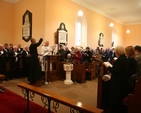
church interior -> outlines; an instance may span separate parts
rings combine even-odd
[[[136,19],[136,14],[139,15],[141,1],[139,0],[134,0],[134,2],[129,3],[131,11],[128,10],[129,6],[125,7],[126,1],[124,0],[115,0],[115,3],[111,0],[104,4],[104,0],[99,0],[99,2],[91,0],[0,0],[0,12],[1,16],[0,27],[0,35],[1,39],[0,44],[0,81],[2,90],[0,94],[6,93],[7,89],[23,97],[26,95],[26,101],[29,95],[24,94],[24,89],[26,93],[29,91],[33,92],[37,95],[33,98],[33,102],[43,107],[47,104],[46,110],[51,110],[51,112],[66,113],[71,112],[76,113],[115,113],[113,112],[105,112],[103,109],[105,104],[107,93],[104,92],[109,84],[105,82],[102,78],[105,73],[105,68],[102,61],[109,61],[113,63],[110,59],[104,60],[102,58],[102,50],[111,51],[118,46],[124,47],[141,45],[140,36],[141,38],[141,17],[139,16]],[[44,77],[33,85],[29,83],[28,79],[27,70],[28,64],[23,64],[24,59],[20,57],[18,64],[13,64],[6,59],[3,60],[3,53],[1,48],[5,47],[6,44],[10,49],[12,44],[13,49],[20,47],[24,50],[32,44],[32,39],[35,39],[38,44],[42,38],[42,42],[38,45],[37,50],[40,69],[44,71]],[[68,49],[72,56],[76,53],[71,52],[73,47],[75,51],[81,50],[82,51],[87,49],[92,52],[91,57],[91,63],[76,60],[75,62],[68,59],[67,55],[62,57],[63,52],[62,52],[61,48]],[[125,102],[128,106],[128,113],[132,113],[136,109],[136,113],[140,113],[141,110],[134,108],[130,108],[131,106],[135,107],[132,102],[126,98]],[[44,55],[42,48],[47,42],[51,49],[48,49]],[[139,92],[135,97],[135,102],[141,98],[138,96],[141,92]],[[48,98],[48,102],[43,102],[41,96]],[[139,80],[136,86],[141,89],[141,80]],[[95,55],[99,54],[101,55],[100,60]],[[28,113],[28,101],[25,106]],[[51,99],[55,102],[56,106],[52,104]],[[4,79],[2,75],[8,76],[8,78]],[[11,72],[15,74],[14,76],[10,76]],[[116,11],[122,10],[120,13]],[[18,72],[14,71],[18,68]],[[121,9],[117,9],[120,7],[121,5]],[[127,10],[127,13],[123,12]],[[131,16],[127,14],[133,14]],[[33,55],[29,55],[30,58]],[[4,68],[6,72],[3,72]],[[135,90],[137,93],[138,89]],[[3,93],[3,88],[5,89]]]

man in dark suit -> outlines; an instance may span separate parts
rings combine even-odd
[[[21,76],[26,77],[30,76],[29,75],[29,68],[30,56],[31,56],[29,50],[28,46],[25,46],[22,53],[22,59],[23,71],[23,75]]]
[[[113,62],[114,57],[116,57],[114,48],[111,49],[109,54],[110,58],[109,61],[110,59],[110,63],[114,63]]]
[[[0,74],[4,74],[6,77],[7,80],[6,71],[6,61],[3,49],[3,45],[1,43],[0,46]]]
[[[66,52],[63,47],[63,45],[58,46],[60,47],[58,51],[58,52],[61,56],[60,57],[60,62],[63,62],[65,59]]]
[[[29,50],[31,55],[30,60],[30,65],[29,69],[30,69],[29,73],[28,80],[31,84],[35,84],[37,80],[41,80],[42,74],[41,76],[41,71],[39,61],[37,49],[38,46],[42,43],[43,39],[41,37],[40,39],[36,44],[36,40],[33,38],[31,40],[31,45],[30,43]]]

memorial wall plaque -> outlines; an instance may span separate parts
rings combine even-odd
[[[98,45],[101,47],[105,46],[104,45],[104,35],[105,34],[101,33],[99,35]]]
[[[62,22],[60,25],[60,26],[57,30],[58,41],[58,45],[63,44],[63,45],[67,45],[68,43],[68,33],[66,29],[65,24]]]
[[[22,20],[22,39],[27,42],[32,38],[32,13],[31,12],[27,10],[24,14]]]

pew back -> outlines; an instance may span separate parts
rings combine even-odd
[[[128,112],[129,113],[141,113],[141,76],[138,81],[137,81],[135,85],[135,89],[133,93],[129,94],[126,98],[123,99],[123,103],[127,106]]]
[[[72,72],[72,80],[78,82],[78,83],[82,83],[86,82],[86,67],[85,63],[81,64],[74,64],[74,68]]]
[[[86,78],[87,80],[91,80],[96,79],[96,62],[92,62],[88,64],[88,68],[86,70]]]

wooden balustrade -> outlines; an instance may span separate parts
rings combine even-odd
[[[46,90],[41,89],[27,84],[25,83],[18,83],[17,85],[23,89],[25,89],[27,93],[26,95],[27,97],[27,113],[28,111],[30,106],[29,105],[29,92],[32,92],[42,96],[43,97],[47,98],[48,100],[48,113],[50,113],[51,112],[50,107],[50,105],[51,101],[55,101],[56,102],[64,105],[74,109],[75,110],[79,111],[81,113],[103,113],[103,110],[91,106],[78,101],[70,99],[54,93],[50,92]]]
[[[110,81],[105,82],[105,81],[102,80],[102,76],[108,73],[108,72],[104,65],[103,66],[103,62],[101,62],[100,71],[98,78],[98,86],[97,90],[98,88],[97,93],[97,108],[104,109],[106,104],[107,104],[107,101],[109,90]]]

